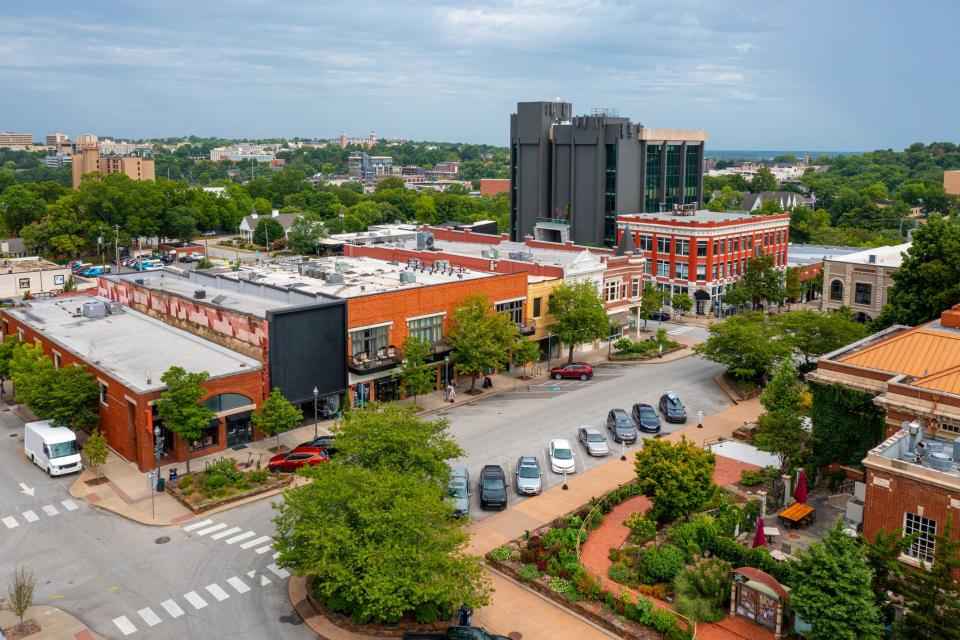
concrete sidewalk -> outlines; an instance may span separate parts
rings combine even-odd
[[[77,619],[71,615],[55,607],[43,605],[30,607],[24,616],[24,620],[34,619],[41,627],[41,631],[29,636],[30,640],[105,640],[102,636],[93,632]],[[20,621],[13,613],[5,608],[0,607],[0,628],[5,629],[15,625]]]

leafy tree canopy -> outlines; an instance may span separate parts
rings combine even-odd
[[[645,440],[642,449],[635,454],[635,465],[638,487],[652,502],[651,514],[661,520],[672,520],[688,514],[703,506],[715,495],[717,488],[713,481],[715,458],[713,453],[698,446],[682,437],[679,442],[673,443],[665,440],[653,439]]]
[[[588,280],[570,284],[566,283],[554,289],[550,303],[550,312],[556,321],[550,327],[550,331],[569,347],[568,361],[572,361],[575,345],[607,337],[610,333],[610,323],[602,301],[595,285]]]
[[[466,297],[454,312],[447,340],[453,349],[453,359],[458,371],[471,375],[472,379],[471,390],[475,387],[477,376],[487,371],[501,366],[509,361],[510,354],[516,339],[517,329],[506,315],[495,312],[488,299],[481,295]]]

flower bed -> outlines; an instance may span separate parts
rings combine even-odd
[[[238,469],[234,460],[224,458],[201,472],[182,475],[176,482],[166,484],[166,491],[178,501],[196,514],[216,507],[287,486],[292,482],[292,476],[272,473],[265,469],[261,469],[245,472]]]
[[[619,338],[613,345],[617,352],[610,353],[610,359],[615,361],[630,360],[645,360],[659,357],[661,350],[664,355],[683,348],[679,343],[668,339],[665,330],[659,329],[655,340],[634,341],[626,337]]]

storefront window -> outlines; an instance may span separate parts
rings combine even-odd
[[[408,321],[408,330],[411,337],[418,337],[430,343],[436,343],[443,339],[443,321],[444,317],[442,314],[423,318],[414,319]]]

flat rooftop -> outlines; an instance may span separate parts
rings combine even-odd
[[[0,272],[24,273],[45,270],[66,270],[66,267],[38,257],[23,257],[21,258],[12,258],[0,259]]]
[[[489,244],[440,240],[435,240],[434,246],[438,251],[473,257],[490,257],[495,254],[497,260],[511,259],[556,266],[567,267],[573,264],[584,251],[530,247],[521,242],[504,241],[496,240]],[[606,253],[591,253],[598,260]],[[410,245],[401,245],[405,248],[410,249],[415,248],[415,242]]]
[[[901,469],[918,468],[924,475],[941,474],[943,478],[951,477],[952,483],[960,482],[960,440],[933,438],[920,433],[912,441],[909,432],[904,428],[894,434],[868,452],[868,457],[873,456],[887,460],[899,462],[892,467]]]
[[[301,293],[342,299],[387,292],[493,277],[493,274],[454,267],[446,269],[436,269],[429,267],[414,268],[408,264],[365,257],[328,257],[304,262],[277,260],[217,274],[224,279],[249,282],[287,289],[294,289]]]
[[[788,258],[787,262],[788,266],[801,266],[811,264],[819,263],[826,259],[835,259],[841,256],[861,251],[861,248],[855,247],[847,247],[809,244],[798,244],[790,243],[788,247]]]
[[[371,225],[366,231],[349,233],[334,234],[321,240],[321,244],[332,246],[347,244],[380,244],[400,240],[415,239],[419,228],[413,224],[387,224],[383,225]]]
[[[3,311],[73,355],[114,378],[133,391],[145,393],[164,389],[160,376],[172,366],[179,366],[189,371],[206,371],[212,379],[262,368],[260,362],[125,307],[122,312],[101,318],[76,317],[75,312],[87,302],[108,302],[103,298],[84,295],[40,301],[31,301],[26,306],[11,308]]]
[[[856,264],[875,264],[881,266],[898,268],[902,263],[903,259],[903,255],[910,247],[913,244],[909,242],[897,245],[878,247],[860,250],[833,258],[829,258],[833,261]]]
[[[690,213],[678,215],[671,211],[665,212],[659,212],[624,214],[617,216],[618,222],[642,222],[646,221],[684,223],[696,223],[700,224],[707,223],[761,221],[770,216],[762,216],[741,212],[716,212],[700,209]]]

